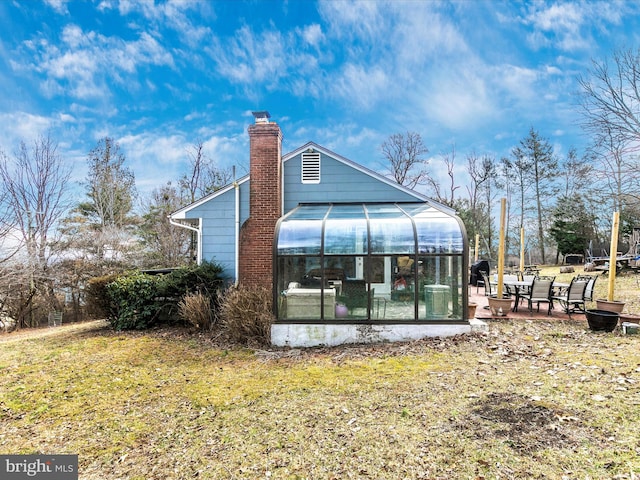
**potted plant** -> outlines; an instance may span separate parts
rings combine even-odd
[[[488,304],[490,308],[492,315],[497,316],[506,316],[508,311],[511,309],[512,297],[507,294],[503,294],[501,298],[496,295],[492,295],[488,297]]]
[[[503,294],[504,282],[503,284],[504,276],[505,246],[506,201],[506,198],[502,198],[501,201],[500,228],[500,234],[498,248],[498,262],[497,285],[497,294],[488,296],[488,304],[493,316],[506,316],[511,307],[512,297],[508,294]]]
[[[469,302],[468,305],[468,319],[472,319],[475,318],[476,308],[477,310],[477,304],[473,302]]]
[[[596,305],[598,310],[609,311],[617,313],[621,313],[625,305],[625,302],[618,300],[600,299],[596,299]]]
[[[612,224],[612,229],[610,247],[609,272],[608,293],[606,299],[596,299],[597,310],[619,313],[623,310],[625,303],[614,299],[614,291],[616,271],[616,263],[619,222],[619,212],[614,212]]]

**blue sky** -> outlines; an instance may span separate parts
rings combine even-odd
[[[0,147],[11,156],[20,140],[30,141],[47,132],[59,143],[59,151],[72,166],[75,180],[84,179],[87,152],[105,135],[118,140],[143,194],[183,174],[189,146],[201,140],[207,153],[221,168],[236,164],[242,174],[248,167],[247,126],[253,121],[251,110],[267,110],[283,130],[285,153],[311,140],[359,163],[379,171],[384,167],[379,145],[391,134],[409,131],[420,132],[437,169],[437,159],[455,146],[457,161],[463,169],[466,154],[504,156],[535,127],[563,156],[572,145],[581,153],[589,140],[582,135],[577,105],[578,76],[586,74],[592,59],[603,61],[615,50],[640,46],[640,3],[623,1],[584,2],[402,1],[203,1],[102,0],[77,2],[63,0],[32,1],[0,0]]]

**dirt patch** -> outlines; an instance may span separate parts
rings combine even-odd
[[[546,405],[540,401],[511,393],[497,392],[488,394],[474,403],[470,411],[470,416],[466,418],[461,426],[466,429],[471,429],[476,437],[480,439],[490,436],[502,439],[508,446],[522,453],[532,453],[543,449],[572,448],[582,442],[587,435],[592,442],[593,440],[590,430],[585,426],[576,412],[572,412],[550,405]]]

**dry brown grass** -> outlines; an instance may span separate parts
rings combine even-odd
[[[234,341],[242,343],[255,343],[265,345],[270,343],[270,331],[273,320],[272,309],[272,291],[264,287],[246,287],[241,285],[219,292],[219,321],[226,335]]]
[[[493,321],[488,334],[425,340],[410,343],[299,350],[255,350],[214,343],[210,337],[175,330],[117,333],[93,323],[93,328],[67,330],[65,326],[41,337],[25,336],[0,338],[0,453],[75,453],[80,456],[80,479],[322,479],[365,478],[388,479],[640,479],[640,336],[590,332],[582,320],[539,319]]]
[[[178,313],[180,317],[187,325],[191,325],[201,330],[210,330],[214,324],[214,317],[210,297],[201,293],[192,293],[184,296],[178,304]]]

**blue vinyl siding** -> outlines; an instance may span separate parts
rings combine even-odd
[[[202,218],[202,259],[220,264],[224,270],[224,276],[236,279],[235,262],[236,241],[235,234],[235,192],[233,188],[219,195],[189,211],[186,216],[190,218]],[[239,184],[240,192],[240,226],[248,218],[249,192],[249,181]]]
[[[393,202],[416,201],[416,197],[402,191],[396,187],[383,182],[366,173],[322,153],[321,158],[321,180],[319,184],[303,184],[301,180],[301,154],[287,159],[284,165],[284,186],[285,198],[284,205],[285,213],[296,207],[299,203],[332,202],[336,203],[347,202]]]
[[[321,154],[321,178],[319,184],[303,184],[301,177],[301,155],[297,154],[284,161],[283,171],[284,215],[301,203],[340,203],[363,202],[371,203],[380,202],[407,202],[423,201],[418,194],[414,195],[391,181],[387,181],[368,171],[346,161],[342,161],[319,149]],[[186,218],[201,218],[203,231],[202,240],[202,259],[215,262],[222,266],[226,277],[234,279],[238,276],[235,270],[236,239],[235,232],[235,192],[233,187],[214,195],[209,199],[185,212]],[[250,180],[243,179],[239,181],[240,195],[240,226],[246,221],[249,215],[249,190]]]

